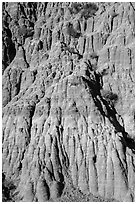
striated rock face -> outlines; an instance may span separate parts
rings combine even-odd
[[[77,3],[29,3],[23,3],[3,3],[3,139],[3,200],[35,202],[56,201],[134,201],[134,184],[135,180],[134,143],[135,138],[134,127],[135,114],[134,107],[134,98],[135,36],[135,7],[133,3]]]

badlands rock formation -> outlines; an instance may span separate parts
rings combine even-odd
[[[134,176],[135,172],[134,153],[134,141],[135,137],[134,128],[134,96],[135,38],[135,3],[100,3],[43,3],[25,3],[3,3],[3,117],[3,201],[26,201],[30,202],[43,201],[134,201]]]

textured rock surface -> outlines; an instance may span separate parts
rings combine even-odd
[[[134,141],[135,137],[134,128],[135,113],[134,108],[134,72],[135,48],[134,44],[135,34],[135,7],[133,3],[97,3],[93,4],[79,3],[23,3],[3,3],[3,186],[4,200],[9,199],[16,201],[73,201],[134,201],[134,176],[135,172],[134,151]]]

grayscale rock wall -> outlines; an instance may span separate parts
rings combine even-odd
[[[16,201],[38,202],[49,201],[134,201],[135,166],[134,157],[135,152],[134,143],[135,137],[134,126],[135,118],[134,97],[135,39],[135,3],[124,2],[110,3],[57,3],[23,3],[3,3],[3,86],[3,137],[3,192],[7,192],[9,199]],[[4,193],[3,199],[7,199]]]

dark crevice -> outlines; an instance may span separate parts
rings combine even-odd
[[[107,115],[105,112],[105,115],[109,120],[115,128],[116,133],[117,132],[121,132],[126,143],[126,146],[130,149],[131,149],[134,154],[135,152],[135,143],[134,139],[130,138],[128,133],[125,131],[124,124],[123,125],[123,126],[120,124],[117,118],[118,113],[117,112],[115,108],[111,105],[104,99],[103,99],[101,95],[100,94],[100,98],[104,105],[105,105],[107,111]],[[101,108],[99,108],[99,109],[102,115],[102,113],[103,113]],[[97,102],[96,105],[98,106]]]
[[[135,140],[134,139],[130,137],[128,133],[124,131],[123,133],[124,139],[126,143],[126,146],[130,149],[131,149],[133,154],[135,154]]]
[[[7,27],[5,28],[4,26],[2,35],[3,39],[2,38],[3,42],[3,46],[2,44],[3,54],[3,63],[4,67],[3,68],[3,73],[4,71],[8,65],[12,62],[16,54],[15,44],[14,43],[11,39],[12,39],[12,34],[9,28]]]
[[[93,158],[93,162],[96,163],[97,159],[97,158],[96,154]]]
[[[111,18],[111,29],[110,29],[112,33],[113,27],[113,18]]]
[[[132,2],[129,2],[134,11],[135,11],[135,8]]]
[[[20,73],[19,80],[16,86],[17,90],[16,96],[18,93],[19,95],[21,85],[22,73]]]
[[[108,47],[108,61],[110,61],[110,49]]]
[[[91,36],[91,42],[93,53],[94,51],[94,38],[92,34]]]
[[[20,171],[22,170],[22,163],[21,160],[17,168],[19,172]]]
[[[104,119],[105,121],[105,117],[107,117],[111,123],[115,128],[116,133],[121,132],[125,141],[126,146],[131,149],[134,154],[135,150],[135,144],[134,139],[130,138],[127,132],[125,131],[123,118],[118,114],[115,108],[113,103],[111,103],[111,100],[114,99],[118,100],[118,96],[115,94],[111,93],[112,96],[110,96],[110,101],[107,101],[101,94],[100,90],[101,90],[103,86],[101,83],[101,81],[103,80],[99,79],[103,77],[95,71],[93,73],[94,77],[91,79],[87,79],[84,77],[82,77],[83,80],[88,86],[93,99],[96,106],[100,112]],[[103,106],[101,105],[104,105],[106,111],[103,110]],[[120,124],[119,119],[121,119],[122,123],[122,125]]]
[[[117,116],[115,115],[118,115],[116,109],[111,105],[100,95],[100,98],[103,103],[105,106],[107,111],[106,116],[113,125],[115,128],[117,132],[123,132],[124,131],[124,127],[120,125],[120,124],[117,119]]]
[[[34,80],[33,83],[36,79],[37,75],[37,70],[34,70],[33,72]]]
[[[27,62],[25,50],[22,46],[23,52],[23,54],[24,60],[27,65],[27,67],[29,67],[29,63]]]
[[[87,20],[85,20],[84,23],[84,31],[86,31],[87,27]]]
[[[114,19],[117,15],[118,17],[118,14],[114,13],[112,17],[111,18],[111,29],[110,27],[111,33],[113,31],[113,27]]]
[[[76,48],[75,46],[75,49],[73,48],[68,47],[66,43],[62,42],[61,43],[61,48],[63,52],[64,50],[67,51],[72,54],[76,54],[77,55],[79,59],[83,58],[83,54],[82,56]]]
[[[83,53],[81,54],[84,54],[86,45],[86,38],[84,38],[84,42],[83,49]]]
[[[31,109],[28,110],[29,112],[30,117],[29,115],[30,120],[28,126],[28,131],[29,137],[27,138],[26,145],[27,147],[29,144],[31,139],[31,135],[32,121],[33,117],[35,112],[36,104],[34,106],[28,107]]]

